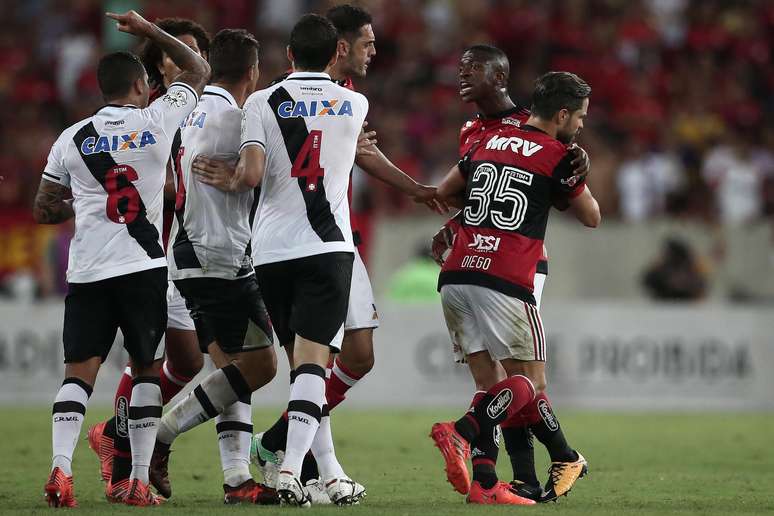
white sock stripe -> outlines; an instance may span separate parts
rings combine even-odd
[[[167,364],[168,362],[166,359],[163,363],[162,368],[163,373],[167,379],[178,386],[183,387],[186,385],[186,382],[178,380],[170,371]]]
[[[70,401],[77,402],[85,406],[88,404],[89,396],[87,392],[79,385],[74,383],[67,383],[62,385],[56,395],[55,402]]]
[[[133,387],[130,403],[130,407],[161,406],[162,400],[161,390],[158,384],[152,383],[144,383],[139,383]]]
[[[132,375],[132,371],[130,366],[126,366],[125,371],[124,369],[124,374],[130,377],[131,379]]]
[[[358,381],[358,379],[353,378],[348,375],[339,367],[337,362],[334,362],[333,371],[332,369],[332,374],[339,378],[341,381],[350,387],[353,387]]]

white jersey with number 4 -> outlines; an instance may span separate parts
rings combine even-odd
[[[240,130],[242,111],[231,94],[223,88],[209,85],[205,89],[195,110],[188,116],[181,129],[181,143],[175,157],[175,177],[177,189],[175,216],[168,245],[169,277],[174,280],[198,277],[212,277],[230,280],[254,274],[250,253],[251,228],[249,221],[254,192],[226,193],[195,179],[191,167],[196,157],[201,155],[235,164],[239,156]]]
[[[244,106],[241,149],[251,145],[260,145],[266,152],[266,164],[253,234],[252,246],[254,263],[258,265],[332,252],[354,252],[347,195],[350,173],[355,157],[357,140],[368,110],[368,100],[362,95],[337,85],[326,73],[294,72],[286,80],[251,95]]]
[[[74,195],[75,232],[70,244],[67,279],[71,283],[86,283],[167,265],[161,242],[163,191],[166,175],[166,166],[174,134],[181,123],[194,108],[198,100],[196,93],[189,85],[174,82],[165,94],[143,110],[134,106],[107,105],[92,116],[66,129],[52,147],[43,175],[44,179],[69,187]]]

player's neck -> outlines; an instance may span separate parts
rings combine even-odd
[[[343,81],[347,79],[347,75],[341,66],[339,66],[339,60],[337,63],[332,66],[327,67],[325,72],[328,73],[332,80],[337,81]]]
[[[105,105],[129,106],[144,107],[141,104],[141,99],[138,97],[130,95],[123,97],[105,100]]]
[[[242,107],[250,93],[248,91],[247,84],[243,83],[229,84],[221,82],[212,82],[211,85],[221,88],[227,91],[232,96],[239,107]]]
[[[525,124],[536,128],[546,133],[551,137],[556,138],[557,134],[557,127],[553,122],[545,120],[541,118],[534,115],[531,115]]]
[[[477,107],[484,116],[488,118],[495,116],[498,114],[516,107],[515,103],[511,99],[507,94],[499,94],[491,97],[480,99],[476,102]]]

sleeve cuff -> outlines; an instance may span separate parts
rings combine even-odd
[[[240,150],[240,152],[245,148],[249,146],[254,146],[252,145],[260,146],[264,151],[266,150],[266,146],[265,145],[262,141],[258,140],[245,140],[240,146],[239,152]]]

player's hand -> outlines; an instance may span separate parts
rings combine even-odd
[[[431,254],[435,262],[440,266],[442,266],[445,260],[444,255],[448,249],[450,249],[453,244],[454,238],[454,234],[452,230],[448,225],[444,225],[439,230],[432,238],[431,247]]]
[[[449,209],[445,202],[444,202],[437,197],[437,187],[417,183],[416,187],[411,196],[414,202],[418,204],[425,204],[430,210],[442,215],[448,213]]]
[[[574,159],[570,162],[573,169],[573,175],[584,179],[590,172],[590,159],[586,151],[575,143],[573,143],[568,147],[568,151],[574,155]]]
[[[192,171],[195,175],[197,180],[203,183],[214,187],[223,191],[230,191],[232,178],[235,172],[235,168],[232,163],[202,156],[197,156],[192,163]]]
[[[358,139],[356,151],[356,157],[376,155],[375,145],[377,141],[375,137],[377,132],[373,131],[366,132],[365,129],[369,122],[364,121],[362,129]]]
[[[146,20],[134,10],[131,10],[123,14],[107,12],[106,16],[117,21],[116,26],[119,31],[124,32],[138,36],[147,36],[154,25]]]

